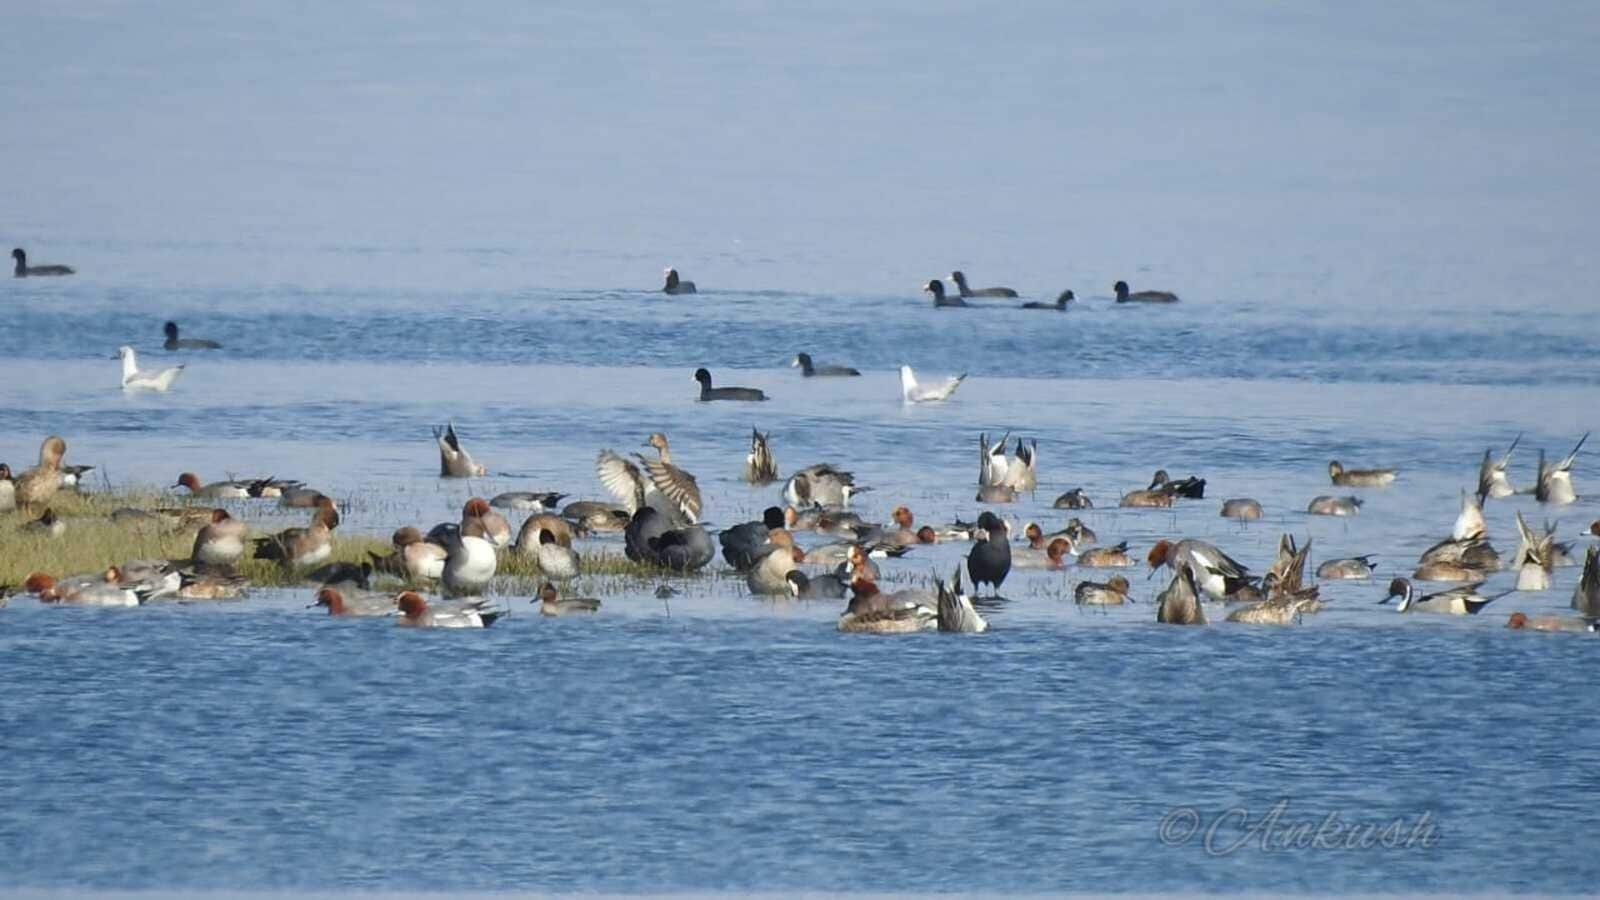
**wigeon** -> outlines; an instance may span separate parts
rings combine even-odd
[[[1528,616],[1521,612],[1515,612],[1510,615],[1506,627],[1515,630],[1559,631],[1593,633],[1600,630],[1600,625],[1593,619],[1578,617],[1547,615]]]
[[[474,460],[470,453],[463,448],[453,428],[453,423],[448,423],[443,429],[435,428],[434,432],[440,456],[440,477],[472,478],[486,476],[486,468]]]
[[[1142,489],[1136,489],[1124,494],[1119,501],[1119,508],[1170,508],[1173,504],[1173,495],[1160,490]]]
[[[539,604],[541,614],[545,616],[559,616],[574,613],[594,613],[600,608],[601,601],[595,598],[561,597],[553,584],[546,582],[541,586],[537,599],[530,601]]]
[[[442,578],[448,552],[443,545],[424,540],[420,530],[413,526],[404,526],[393,533],[392,538],[397,564],[395,572],[411,582],[432,581]]]
[[[1325,560],[1317,569],[1316,576],[1321,579],[1333,580],[1342,579],[1359,580],[1368,578],[1377,566],[1372,560],[1371,554],[1355,557]]]
[[[248,579],[239,575],[228,575],[206,572],[182,572],[181,583],[176,595],[181,600],[191,601],[235,599],[241,597],[248,586]]]
[[[1119,576],[1113,576],[1103,583],[1091,582],[1082,582],[1075,588],[1074,595],[1075,602],[1080,605],[1121,605],[1129,600],[1130,585],[1126,578]]]
[[[928,605],[921,596],[906,596],[881,593],[874,582],[858,578],[851,584],[852,596],[846,609],[839,619],[836,627],[842,632],[883,633],[909,633],[936,628],[938,619],[937,609]]]
[[[249,489],[252,482],[247,480],[229,480],[203,484],[194,472],[183,472],[174,486],[187,488],[190,496],[218,499],[244,499],[250,496]]]
[[[322,586],[316,593],[312,607],[326,607],[330,616],[374,617],[379,616],[393,617],[399,614],[395,596],[377,592],[363,591],[346,591],[330,586]]]
[[[1078,564],[1083,567],[1098,568],[1110,568],[1131,567],[1135,565],[1134,560],[1127,554],[1129,544],[1125,541],[1112,546],[1092,548],[1082,551],[1078,556]]]
[[[1155,543],[1147,555],[1147,562],[1152,570],[1165,566],[1176,570],[1181,566],[1187,567],[1195,586],[1216,600],[1224,600],[1252,579],[1248,569],[1208,542],[1190,539],[1174,542],[1163,539]]]
[[[130,607],[140,605],[140,596],[133,590],[121,587],[118,583],[119,574],[114,567],[106,570],[101,576],[79,576],[58,581],[43,573],[32,573],[25,582],[26,589],[35,594],[41,602],[68,605]]]
[[[427,628],[485,628],[493,624],[503,613],[492,607],[487,599],[474,599],[452,602],[428,602],[419,594],[406,590],[395,597],[395,604],[401,613],[396,622],[403,626]]]
[[[770,436],[753,428],[750,443],[742,473],[743,480],[752,484],[768,484],[777,477],[776,463],[770,448]]]
[[[1342,496],[1322,495],[1314,498],[1308,505],[1307,512],[1313,515],[1322,515],[1340,517],[1346,517],[1358,514],[1363,503],[1361,498],[1353,496]]]
[[[231,517],[226,510],[218,508],[212,511],[211,520],[197,532],[192,548],[191,557],[196,565],[226,571],[231,570],[243,556],[248,528],[244,522]]]
[[[160,370],[142,370],[138,368],[136,354],[131,346],[123,345],[118,350],[121,367],[121,387],[126,391],[147,390],[165,393],[185,368],[183,364]]]

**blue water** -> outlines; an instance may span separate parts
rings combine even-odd
[[[738,480],[751,426],[770,432],[781,471],[832,460],[874,488],[856,506],[871,519],[904,502],[922,523],[972,517],[977,433],[1010,431],[1040,440],[1040,490],[997,512],[1059,526],[1054,496],[1082,485],[1100,508],[1080,514],[1105,543],[1203,536],[1260,571],[1284,531],[1314,540],[1314,559],[1376,553],[1374,580],[1323,584],[1326,609],[1295,627],[1161,628],[1149,601],[1167,579],[1133,571],[1134,605],[1080,612],[1071,589],[1108,571],[1013,572],[982,636],[847,637],[834,630],[841,604],[755,601],[737,577],[671,578],[681,592],[663,604],[652,581],[580,583],[605,601],[594,618],[545,620],[508,588],[509,617],[483,633],[430,633],[316,616],[309,590],[258,590],[239,605],[56,610],[14,597],[0,624],[0,884],[8,887],[689,890],[1590,890],[1596,878],[1596,718],[1583,711],[1595,644],[1578,636],[1507,632],[1505,615],[1564,610],[1578,570],[1558,567],[1552,589],[1500,598],[1478,617],[1402,616],[1375,601],[1450,526],[1483,452],[1523,434],[1511,480],[1531,485],[1537,448],[1563,455],[1596,421],[1595,244],[1597,17],[1583,4],[1510,11],[1489,5],[1090,10],[909,4],[811,9],[345,5],[270,18],[244,5],[170,3],[142,15],[113,6],[14,10],[0,39],[0,122],[9,186],[0,239],[80,270],[72,279],[0,280],[0,459],[21,470],[47,432],[67,437],[69,462],[98,464],[95,486],[170,485],[179,474],[301,477],[341,501],[345,531],[375,535],[455,517],[466,497],[534,487],[599,498],[593,457],[664,430],[719,526],[752,518],[778,494]],[[1339,850],[1163,841],[1163,821],[1259,821],[1284,801],[1281,824],[1430,825],[1428,846]],[[1071,286],[1082,302],[1064,316],[1009,308],[933,311],[918,286],[954,268],[1046,301]],[[1594,447],[1573,469],[1580,502],[1557,511],[1522,495],[1489,503],[1490,537],[1509,556],[1517,511],[1574,539],[1600,512]],[[1332,459],[1402,469],[1352,520],[1307,517]],[[1160,468],[1209,478],[1207,498],[1164,510],[1118,511],[1115,499]],[[170,395],[123,395],[112,353],[127,342],[147,366],[188,365]],[[431,428],[450,419],[491,477],[441,483]],[[943,543],[884,564],[886,581],[918,584],[957,565],[967,546]],[[895,368],[970,376],[948,404],[902,406]],[[703,364],[723,383],[766,389],[767,404],[697,404],[690,372]],[[1117,278],[1183,295],[1172,308],[1118,308],[1107,299]],[[804,380],[787,363],[799,351],[864,370],[861,379]],[[226,349],[170,355],[159,348],[166,318]],[[1245,526],[1216,516],[1222,498],[1257,497],[1268,517]],[[703,288],[694,298],[653,293],[668,263]],[[233,505],[262,530],[301,520],[272,507]]]

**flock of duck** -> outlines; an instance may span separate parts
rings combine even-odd
[[[1052,531],[984,509],[972,520],[920,525],[906,505],[893,506],[888,522],[870,522],[849,509],[853,498],[868,490],[847,470],[823,462],[806,466],[781,479],[781,499],[756,520],[709,531],[697,478],[675,461],[666,435],[652,432],[642,446],[653,453],[599,450],[593,470],[608,499],[568,501],[557,491],[520,491],[467,499],[458,521],[397,527],[390,552],[358,563],[330,561],[341,514],[333,498],[298,481],[268,477],[207,482],[186,471],[173,484],[195,502],[152,510],[117,509],[111,521],[195,529],[190,555],[184,559],[110,561],[102,571],[58,576],[39,570],[0,595],[26,594],[51,605],[137,606],[166,597],[190,601],[239,598],[249,587],[237,569],[247,553],[312,586],[314,604],[335,616],[382,616],[415,627],[487,627],[505,612],[490,595],[503,556],[513,554],[534,563],[543,582],[531,600],[545,616],[595,611],[602,601],[563,593],[594,561],[579,555],[574,542],[606,533],[620,534],[625,558],[651,570],[687,576],[710,567],[718,554],[755,596],[845,601],[836,626],[844,632],[985,631],[988,625],[979,607],[1004,601],[998,594],[1013,569],[1065,570],[1167,569],[1171,578],[1153,599],[1157,623],[1205,625],[1221,603],[1230,622],[1290,625],[1324,604],[1306,570],[1312,542],[1282,535],[1275,558],[1259,576],[1210,541],[1158,539],[1142,554],[1123,541],[1107,545],[1077,517]],[[1554,526],[1534,529],[1517,513],[1518,545],[1508,564],[1489,541],[1482,506],[1515,492],[1506,473],[1518,440],[1500,455],[1485,451],[1475,492],[1463,491],[1453,531],[1422,554],[1410,578],[1394,578],[1380,604],[1396,600],[1399,612],[1473,615],[1512,591],[1545,591],[1557,566],[1576,565],[1571,543],[1557,540]],[[66,540],[66,526],[49,505],[60,490],[79,490],[86,467],[65,465],[66,441],[52,434],[41,443],[38,464],[16,476],[0,463],[0,511],[38,515],[20,528],[46,540]],[[1038,487],[1038,442],[979,434],[976,502],[999,507]],[[918,546],[953,541],[971,544],[962,567],[928,587],[888,588],[877,561],[906,555]],[[1600,547],[1587,548],[1568,616],[1511,614],[1508,627],[1560,631],[1600,631]],[[1206,480],[1156,472],[1149,485],[1125,492],[1117,506],[1143,509],[1205,498]],[[217,501],[259,500],[310,511],[307,525],[259,534]],[[1570,472],[1587,435],[1567,455],[1553,462],[1540,453],[1533,493],[1540,502],[1558,507],[1577,500]],[[451,423],[434,430],[441,478],[482,478],[488,471],[467,449]],[[780,480],[769,435],[752,429],[740,476],[755,486]],[[1114,574],[1104,580],[1081,580],[1072,594],[1080,606],[1108,606],[1134,602],[1128,578]],[[1332,461],[1327,474],[1335,487],[1384,489],[1398,476],[1394,469],[1354,469]],[[1369,556],[1325,560],[1314,572],[1318,579],[1368,579],[1377,568]],[[1362,505],[1355,496],[1321,496],[1307,506],[1310,514],[1353,515]],[[1220,515],[1244,520],[1261,517],[1260,503],[1237,496],[1221,503]],[[1488,596],[1480,591],[1489,575],[1508,566],[1517,574],[1514,589]],[[1093,509],[1093,501],[1078,487],[1055,498],[1057,510]],[[1424,595],[1411,580],[1455,584]],[[526,515],[515,530],[506,513]],[[1585,533],[1600,537],[1600,520]]]

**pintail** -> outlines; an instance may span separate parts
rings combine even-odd
[[[910,403],[939,402],[948,398],[965,379],[966,373],[924,384],[919,382],[910,366],[904,365],[899,367],[903,402]]]
[[[1258,520],[1263,516],[1263,510],[1261,504],[1256,500],[1249,498],[1235,498],[1226,500],[1222,504],[1220,513],[1222,517],[1244,520]]]
[[[1460,510],[1452,530],[1452,539],[1459,540],[1484,537],[1487,530],[1479,496],[1467,493],[1463,487],[1460,493]]]
[[[949,278],[957,287],[960,296],[964,298],[972,297],[981,298],[1018,298],[1018,292],[1008,287],[991,287],[976,289],[969,288],[965,275],[962,271],[957,270],[950,273]]]
[[[750,446],[742,473],[742,479],[751,484],[768,484],[777,478],[776,463],[770,448],[770,435],[752,428]]]
[[[960,566],[956,566],[949,584],[935,574],[934,581],[937,594],[936,610],[937,631],[955,633],[982,633],[988,629],[988,623],[976,610],[971,600],[962,589]]]
[[[556,512],[560,500],[568,495],[556,492],[528,491],[502,492],[489,500],[491,507],[537,513]]]
[[[844,597],[848,591],[848,585],[843,577],[829,573],[815,576],[809,576],[797,568],[787,574],[786,579],[790,596],[797,599],[839,599]]]
[[[1358,514],[1363,503],[1359,497],[1351,496],[1342,496],[1322,495],[1313,499],[1308,505],[1307,510],[1308,514],[1346,517]]]
[[[1091,582],[1083,582],[1077,585],[1074,592],[1075,602],[1079,605],[1120,605],[1131,600],[1129,582],[1123,576],[1113,576],[1103,583]]]
[[[1494,459],[1492,448],[1486,449],[1479,471],[1477,494],[1480,506],[1490,498],[1502,498],[1514,494],[1515,490],[1509,482],[1507,471],[1513,453],[1520,441],[1521,436],[1520,432],[1498,460]]]
[[[614,503],[605,503],[594,501],[574,501],[561,509],[561,518],[592,531],[620,531],[626,527],[631,517],[627,509],[617,507]]]
[[[217,499],[244,499],[250,497],[249,489],[253,482],[249,480],[226,480],[204,484],[194,472],[183,472],[173,486],[187,488],[190,496]]]
[[[1179,298],[1176,294],[1171,292],[1150,290],[1131,292],[1128,283],[1119,279],[1113,286],[1116,303],[1171,303],[1178,302]]]
[[[1175,564],[1175,573],[1169,585],[1156,597],[1157,611],[1156,622],[1164,624],[1189,625],[1207,625],[1206,616],[1199,600],[1196,581],[1188,561]]]
[[[1364,555],[1355,557],[1325,560],[1317,569],[1316,576],[1321,579],[1334,580],[1342,579],[1357,580],[1369,578],[1377,566],[1371,561],[1372,555]]]
[[[488,586],[496,571],[498,562],[494,545],[481,534],[478,523],[470,521],[466,527],[452,523],[445,523],[439,530],[446,554],[441,576],[441,581],[446,593],[454,595],[472,595],[481,593]]]
[[[1400,598],[1399,612],[1423,612],[1460,615],[1474,615],[1494,600],[1504,596],[1511,591],[1487,597],[1478,593],[1481,582],[1462,585],[1442,592],[1417,597],[1411,584],[1406,578],[1395,578],[1390,583],[1387,595],[1378,603],[1385,604],[1391,599]]]
[[[756,551],[754,561],[746,575],[747,586],[753,594],[769,596],[789,594],[790,586],[787,576],[805,557],[805,552],[796,546],[768,542]]]
[[[82,483],[84,475],[97,467],[93,465],[64,465],[59,468],[60,486],[64,489],[78,489]]]
[[[1567,456],[1555,464],[1547,464],[1544,452],[1541,448],[1538,464],[1538,476],[1535,491],[1536,498],[1539,502],[1560,505],[1572,504],[1577,498],[1571,480],[1570,471],[1579,452],[1589,436],[1587,431]]]
[[[136,354],[131,346],[124,345],[119,347],[118,354],[121,365],[121,386],[125,391],[146,390],[158,392],[166,392],[186,366],[180,365],[160,370],[142,370],[138,368]]]
[[[1573,594],[1570,607],[1592,625],[1600,619],[1600,548],[1592,545],[1587,548],[1582,572]]]
[[[694,476],[673,464],[667,439],[664,434],[657,432],[649,435],[646,445],[658,450],[658,458],[652,461],[641,454],[635,454],[648,478],[635,465],[609,449],[602,450],[596,459],[596,473],[601,484],[635,517],[643,507],[651,506],[668,515],[670,520],[692,524],[698,522],[702,507],[701,494]]]
[[[0,462],[0,513],[14,511],[16,506],[15,482],[9,465]]]
[[[870,491],[871,487],[857,486],[853,473],[835,467],[827,463],[820,463],[802,469],[794,473],[785,483],[782,493],[784,498],[797,509],[818,506],[823,508],[823,516],[828,508],[847,506],[854,495]]]
[[[64,536],[66,531],[65,522],[56,515],[52,509],[47,507],[39,517],[20,526],[20,530],[25,534],[37,537],[45,537],[53,539],[58,539]]]
[[[987,443],[986,434],[979,433],[980,465],[979,486],[996,486],[1009,488],[1018,492],[1034,490],[1037,483],[1037,438],[1025,443],[1019,436],[1016,443],[1014,455],[1008,459],[1006,449],[1009,432],[992,446]]]
[[[558,543],[552,531],[547,528],[539,532],[537,555],[540,571],[548,577],[565,582],[578,576],[580,567],[580,558],[578,553],[569,547],[565,547]]]
[[[601,604],[600,599],[580,597],[562,597],[555,586],[548,581],[540,587],[538,599],[529,601],[539,603],[541,615],[554,617],[568,614],[597,612]]]
[[[1518,510],[1515,517],[1519,536],[1519,545],[1513,557],[1513,567],[1517,572],[1516,591],[1541,591],[1550,587],[1555,553],[1555,536],[1553,528],[1549,528],[1541,535],[1535,535]]]
[[[581,533],[582,525],[575,526],[564,518],[545,513],[539,513],[531,516],[525,520],[519,530],[514,546],[515,552],[523,556],[534,559],[538,558],[543,532],[548,531],[557,545],[564,548],[571,548],[575,539]]]
[[[477,598],[452,602],[429,602],[416,592],[404,591],[394,598],[400,614],[396,620],[399,625],[424,628],[487,628],[503,615],[502,611],[494,608],[488,599]]]
[[[1392,468],[1355,469],[1347,471],[1338,460],[1328,462],[1328,473],[1331,481],[1335,486],[1379,487],[1386,486],[1395,480],[1397,470]]]
[[[440,477],[467,478],[486,476],[486,468],[475,461],[471,454],[462,446],[458,436],[453,427],[453,422],[447,422],[446,427],[433,429],[440,456]]]
[[[833,376],[860,376],[861,372],[855,368],[835,365],[821,366],[815,365],[809,353],[801,352],[795,356],[791,366],[800,368],[803,377]]]

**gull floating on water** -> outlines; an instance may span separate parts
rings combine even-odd
[[[942,401],[948,398],[966,377],[966,373],[925,385],[919,384],[910,366],[902,365],[900,371],[903,398],[904,402],[911,403]]]
[[[132,347],[125,345],[120,347],[118,353],[122,368],[121,385],[124,390],[152,390],[160,392],[166,392],[185,367],[182,365],[157,371],[142,371],[138,369],[136,355]]]

